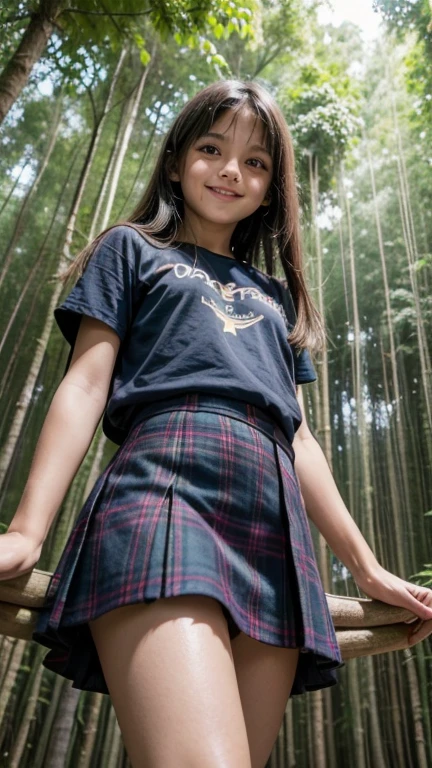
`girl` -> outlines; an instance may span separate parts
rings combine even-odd
[[[48,411],[23,496],[0,549],[1,578],[8,578],[33,569],[61,502],[88,449],[102,414],[104,433],[120,447],[95,484],[78,517],[52,579],[33,639],[50,649],[43,662],[47,668],[73,681],[73,688],[110,694],[132,767],[263,768],[279,731],[288,697],[336,684],[336,669],[343,666],[317,565],[306,511],[366,595],[409,609],[421,619],[432,619],[432,591],[404,581],[381,568],[343,503],[323,454],[307,426],[300,386],[317,378],[307,347],[320,346],[323,325],[308,293],[303,276],[293,146],[283,115],[269,93],[253,82],[227,81],[208,86],[187,103],[166,137],[147,190],[129,219],[104,231],[81,253],[63,277],[80,274],[76,284],[54,316],[71,349],[66,371]],[[266,273],[256,267],[259,253],[264,253]],[[273,276],[277,261],[286,277]]]

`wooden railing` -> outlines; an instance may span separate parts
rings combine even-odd
[[[410,648],[432,633],[432,621],[423,622],[415,635],[410,638],[411,622],[421,623],[414,614],[405,609],[367,598],[346,597],[325,593],[341,651],[343,660]],[[50,579],[51,573],[34,568],[31,572],[9,580],[0,581],[0,634],[22,639],[30,640],[37,620],[38,610],[43,605]]]

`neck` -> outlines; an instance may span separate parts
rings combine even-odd
[[[231,237],[236,225],[235,223],[226,225],[206,221],[205,224],[192,214],[193,222],[190,215],[186,215],[186,206],[185,204],[185,217],[177,233],[176,239],[183,242],[189,242],[207,249],[216,253],[234,258],[230,246]]]

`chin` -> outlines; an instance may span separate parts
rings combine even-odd
[[[210,206],[206,207],[199,215],[203,216],[207,219],[226,223],[234,223],[247,218],[255,213],[259,207],[247,209],[242,208],[237,209],[237,211],[232,210],[228,210],[229,205],[228,203],[226,210],[215,211],[210,208]]]
[[[210,212],[208,208],[201,210],[197,208],[193,209],[192,207],[193,212],[200,218],[212,224],[219,224],[223,225],[230,224],[235,224],[239,221],[238,217],[227,211],[226,213],[222,211],[219,216],[216,212]],[[241,218],[244,218],[243,214]]]

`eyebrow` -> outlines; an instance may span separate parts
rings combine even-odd
[[[208,137],[212,137],[224,141],[227,137],[223,134],[215,132],[209,132],[199,137],[202,139]],[[255,144],[248,148],[250,151],[254,151],[258,150],[262,151],[271,157],[270,153],[266,147],[259,144]]]

